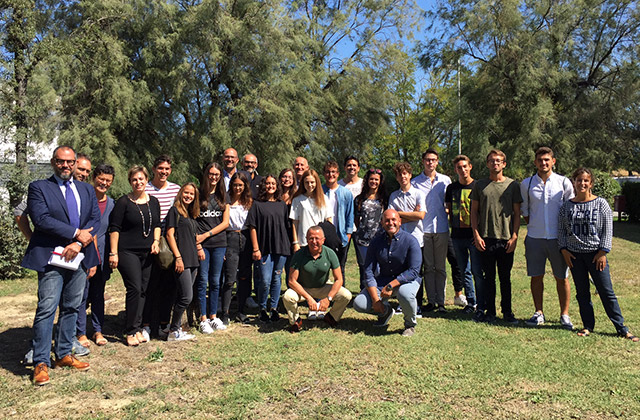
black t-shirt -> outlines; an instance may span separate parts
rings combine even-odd
[[[165,219],[166,229],[173,228],[175,229],[174,235],[185,268],[195,267],[199,267],[199,261],[197,256],[196,239],[196,223],[194,219],[190,218],[186,218],[180,214],[175,206],[172,206],[169,210]]]
[[[287,230],[287,224],[288,218],[287,205],[282,201],[270,202],[272,201],[255,201],[249,212],[246,222],[247,226],[255,228],[259,247],[262,255],[272,254],[276,254],[288,256],[291,252],[291,242]]]
[[[473,238],[470,216],[471,212],[471,203],[470,194],[476,180],[467,185],[463,185],[458,181],[450,184],[447,188],[445,194],[445,203],[452,203],[452,208],[450,217],[451,225],[451,238]]]
[[[135,204],[126,194],[117,200],[110,216],[109,232],[119,232],[118,250],[141,251],[150,250],[154,237],[153,231],[156,227],[160,227],[160,206],[158,201],[154,196],[149,196],[149,202],[142,204]],[[144,234],[148,234],[145,238]]]
[[[209,201],[207,210],[201,211],[199,216],[196,220],[197,224],[197,233],[201,234],[211,230],[217,226],[222,222],[225,207],[219,207],[217,200],[212,196]],[[227,244],[226,239],[226,233],[223,229],[223,231],[213,236],[206,239],[201,245],[205,248],[215,248],[226,247]]]

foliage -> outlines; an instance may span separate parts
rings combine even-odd
[[[607,173],[597,170],[593,170],[594,178],[594,185],[592,190],[593,194],[604,198],[608,201],[609,205],[613,208],[614,202],[614,197],[620,194],[621,190],[620,184]]]
[[[0,236],[2,239],[0,242],[0,280],[6,280],[18,278],[24,276],[26,271],[20,267],[21,262],[26,248],[26,241],[18,229],[14,220],[13,213],[9,208],[8,204],[3,199],[0,205]]]
[[[626,212],[628,215],[630,222],[636,222],[640,221],[640,183],[628,182],[622,183],[622,195],[624,196],[626,203]]]

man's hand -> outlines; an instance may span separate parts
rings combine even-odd
[[[91,234],[92,229],[93,231],[93,227],[88,228],[90,229],[80,229],[77,234],[75,238],[78,241],[82,243],[83,247],[85,247],[90,244],[93,240],[93,236]]]
[[[392,287],[389,291],[386,285],[382,290],[380,294],[382,299],[387,299],[391,296],[393,292],[393,288]]]
[[[75,258],[81,250],[81,248],[79,244],[75,242],[73,242],[65,247],[62,253],[62,256],[66,262],[68,262]]]
[[[570,252],[566,249],[562,249],[561,252],[566,264],[569,268],[573,268],[573,265],[572,260],[575,259],[575,256]]]
[[[331,302],[327,299],[329,298],[325,298],[319,301],[318,302],[318,311],[325,312],[329,309],[330,305]]]
[[[474,238],[474,244],[479,251],[483,252],[486,250],[486,246],[484,240],[478,235],[477,234]]]
[[[373,310],[378,313],[383,314],[385,311],[385,306],[382,300],[378,300],[374,302],[373,301],[372,308]]]
[[[317,311],[319,306],[317,302],[310,296],[306,299],[309,309],[309,311]]]
[[[88,270],[87,276],[87,280],[91,278],[96,274],[97,270],[97,266],[94,266]]]
[[[197,251],[198,255],[198,260],[200,261],[204,261],[206,258],[206,256],[202,248]]]
[[[506,248],[506,253],[512,253],[515,251],[517,243],[517,237],[515,234],[507,241]]]

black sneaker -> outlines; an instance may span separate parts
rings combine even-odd
[[[431,303],[428,303],[428,304],[422,307],[422,312],[423,314],[429,312],[430,312],[436,309],[436,305]]]
[[[261,322],[263,322],[267,323],[271,321],[271,319],[268,314],[266,310],[261,310],[259,318]]]
[[[229,326],[230,320],[229,314],[223,314],[221,317],[221,319],[222,323],[226,326]]]
[[[473,314],[475,312],[475,308],[473,306],[469,305],[468,305],[464,307],[462,311],[465,314]]]
[[[473,322],[480,323],[484,321],[484,316],[485,318],[484,311],[478,310],[476,310],[472,318]]]
[[[387,326],[390,320],[393,316],[395,312],[395,310],[388,305],[386,305],[386,309],[385,313],[379,316],[377,321],[375,322],[374,323],[374,327],[383,327]]]
[[[504,322],[515,325],[519,323],[519,321],[512,312],[508,314],[503,316],[503,318]]]
[[[489,324],[495,324],[496,322],[496,316],[494,315],[485,314],[482,322]]]
[[[248,316],[245,314],[241,312],[238,312],[235,317],[235,321],[241,323],[245,324],[249,323],[250,320]]]
[[[280,318],[279,314],[278,314],[277,310],[273,309],[272,308],[270,318],[271,322],[278,322]]]

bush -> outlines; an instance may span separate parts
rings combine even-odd
[[[629,182],[625,182],[622,186],[622,195],[624,195],[626,203],[626,212],[631,222],[640,222],[640,183]]]
[[[0,238],[3,238],[0,242],[0,280],[6,280],[22,277],[27,273],[20,265],[26,248],[27,242],[20,232],[14,219],[13,210],[9,208],[8,203],[2,202],[0,205]]]
[[[609,174],[598,170],[593,170],[594,178],[594,184],[592,192],[594,195],[602,197],[606,199],[613,210],[614,203],[614,197],[620,194],[621,188],[617,181],[612,178]]]

